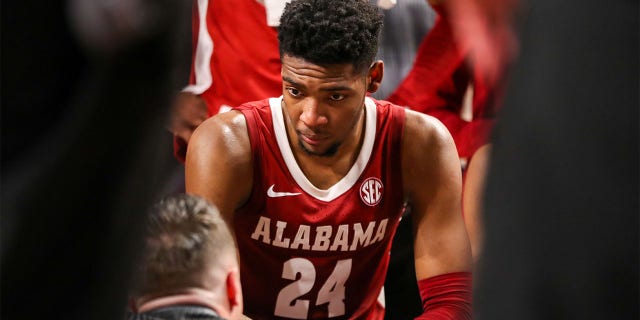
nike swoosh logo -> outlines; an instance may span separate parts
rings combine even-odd
[[[273,190],[275,185],[275,184],[271,186],[270,187],[267,191],[267,196],[272,198],[290,196],[294,196],[302,194],[300,193],[282,192],[276,192]]]

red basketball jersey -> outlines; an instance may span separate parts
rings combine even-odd
[[[317,189],[305,176],[294,158],[286,133],[280,97],[241,105],[238,109],[246,117],[254,164],[254,178],[252,194],[248,203],[234,214],[234,227],[241,257],[241,275],[246,315],[254,319],[383,319],[383,288],[392,239],[403,211],[403,194],[401,168],[401,142],[406,112],[402,107],[369,98],[365,100],[365,128],[364,141],[357,159],[347,175],[328,190]]]
[[[276,29],[267,25],[265,6],[254,0],[199,0],[194,2],[192,25],[194,46],[189,86],[183,90],[200,95],[208,105],[208,115],[212,116],[230,107],[234,107],[246,102],[268,98],[282,93],[280,71],[281,67]]]

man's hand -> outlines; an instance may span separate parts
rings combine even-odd
[[[169,130],[176,136],[188,143],[194,130],[208,117],[207,106],[202,98],[195,94],[187,92],[181,92],[176,98],[172,109]]]

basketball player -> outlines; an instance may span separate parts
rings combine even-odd
[[[383,61],[374,61],[382,20],[377,8],[364,0],[299,0],[287,5],[281,18],[278,33],[282,66],[283,96],[249,103],[205,121],[194,133],[189,144],[186,165],[186,191],[200,195],[215,203],[234,231],[240,255],[245,314],[253,319],[382,319],[384,315],[383,286],[392,238],[406,204],[413,209],[415,266],[424,312],[418,319],[467,319],[470,315],[471,255],[460,207],[461,174],[455,145],[446,128],[435,119],[367,96],[379,87],[383,74]]]

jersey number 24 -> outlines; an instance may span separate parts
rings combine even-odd
[[[309,300],[298,299],[303,295],[309,292],[314,286],[316,275],[316,271],[314,266],[309,260],[302,258],[292,258],[284,263],[282,277],[289,280],[296,280],[299,273],[301,278],[283,288],[278,295],[274,315],[282,317],[297,319],[307,319],[310,304]],[[328,317],[335,317],[345,315],[345,283],[350,275],[352,264],[352,259],[347,259],[338,261],[333,271],[319,291],[317,297],[315,304],[316,306],[328,303]]]

